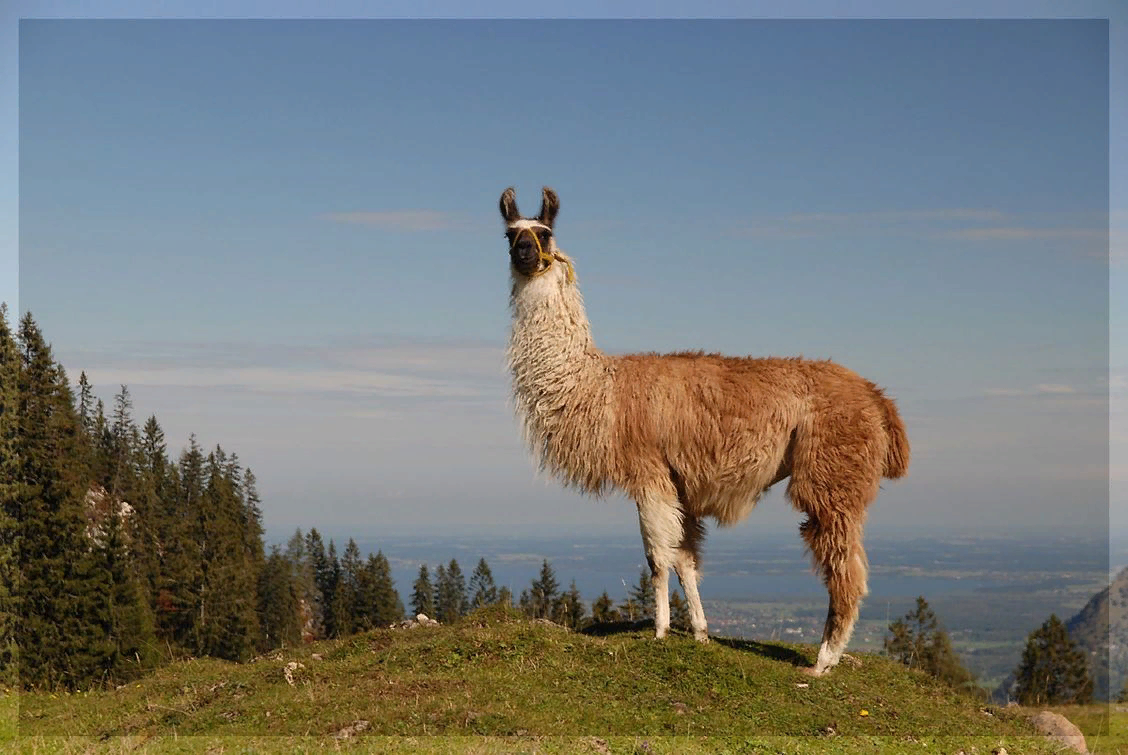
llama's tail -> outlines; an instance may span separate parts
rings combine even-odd
[[[884,412],[885,426],[889,440],[889,444],[883,472],[885,478],[894,479],[904,477],[907,473],[910,460],[910,447],[905,427],[894,402],[878,390],[878,399]]]

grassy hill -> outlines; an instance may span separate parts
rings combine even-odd
[[[312,751],[352,746],[365,751],[490,752],[799,752],[989,752],[1002,745],[1011,753],[1055,753],[1055,748],[1035,735],[1018,710],[992,708],[880,656],[859,656],[860,666],[846,664],[820,680],[799,671],[814,658],[815,647],[720,639],[703,646],[683,635],[656,642],[648,630],[612,631],[601,636],[577,634],[551,624],[526,621],[497,611],[478,615],[455,626],[378,630],[341,640],[278,651],[243,665],[205,659],[179,663],[116,690],[72,694],[26,693],[19,696],[19,749],[26,752],[147,751],[201,751],[213,748],[260,752]],[[10,717],[16,696],[0,698]],[[0,714],[0,737],[11,728]]]

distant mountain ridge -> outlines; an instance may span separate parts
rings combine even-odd
[[[1071,637],[1088,653],[1090,661],[1090,671],[1094,679],[1094,698],[1099,699],[1115,698],[1123,688],[1128,674],[1128,567],[1119,572],[1106,588],[1094,595],[1080,611],[1065,623]]]
[[[1089,660],[1089,669],[1094,681],[1094,700],[1116,699],[1128,680],[1128,568],[1124,568],[1114,577],[1108,586],[1095,594],[1080,611],[1066,621],[1066,627],[1071,637],[1086,653]],[[1015,678],[1013,672],[995,689],[993,696],[998,700],[1006,700],[1012,697]]]

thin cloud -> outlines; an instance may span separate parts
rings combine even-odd
[[[975,223],[1000,222],[1007,216],[998,210],[973,208],[939,208],[931,209],[837,213],[813,212],[751,218],[744,224],[730,229],[731,235],[776,238],[811,238],[848,233],[882,233],[912,235],[935,232],[937,226],[946,226],[956,223]]]
[[[430,379],[412,375],[356,370],[312,370],[271,367],[243,368],[199,368],[187,367],[159,369],[123,367],[118,369],[96,368],[86,371],[92,384],[109,386],[123,384],[136,387],[226,388],[273,394],[366,394],[392,398],[433,397],[467,397],[480,395],[480,390],[456,380]]]
[[[1019,240],[1064,239],[1099,240],[1108,239],[1108,229],[1082,228],[1050,228],[1009,226],[1007,227],[972,228],[944,232],[940,235],[945,238],[976,241],[993,240]]]
[[[499,346],[468,343],[419,343],[331,344],[322,346],[219,343],[155,343],[121,345],[111,353],[84,350],[61,356],[70,374],[83,369],[94,386],[127,385],[134,389],[143,387],[223,390],[245,394],[384,399],[408,399],[429,398],[476,402],[504,395],[504,353]]]
[[[1035,386],[1034,391],[1038,394],[1072,394],[1077,392],[1073,386],[1061,384],[1040,384]]]
[[[874,211],[851,213],[797,213],[784,216],[785,221],[798,224],[849,225],[873,222],[903,223],[917,221],[969,220],[984,222],[1002,220],[1006,215],[999,210],[968,208],[942,208],[938,209],[904,210],[900,211]]]
[[[933,209],[839,213],[796,213],[747,219],[745,223],[729,228],[728,235],[741,237],[783,239],[805,239],[854,235],[889,236],[980,242],[1001,242],[1051,240],[1083,242],[1106,242],[1111,240],[1107,214],[1092,212],[1039,214],[1037,218],[985,208],[939,208]],[[1075,251],[1081,257],[1105,258],[1104,245],[1095,253],[1092,243],[1085,243]],[[1123,229],[1113,228],[1111,234],[1113,256],[1123,252]]]
[[[400,210],[398,211],[367,211],[326,213],[322,217],[334,222],[370,226],[383,230],[409,232],[458,230],[465,226],[465,219],[456,214],[432,210]]]
[[[1048,383],[1036,384],[1033,388],[1009,388],[989,389],[985,391],[986,395],[993,397],[1008,397],[1050,395],[1072,395],[1077,393],[1077,389],[1073,386],[1066,384]]]

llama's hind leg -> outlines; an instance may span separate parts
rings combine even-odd
[[[839,663],[851,636],[858,616],[862,599],[867,593],[868,564],[862,542],[862,522],[857,518],[847,515],[832,514],[817,518],[811,517],[801,525],[801,533],[815,560],[816,568],[820,572],[829,594],[828,613],[816,662],[810,673],[818,677]]]
[[[660,639],[667,635],[670,623],[668,578],[670,568],[676,565],[678,558],[678,547],[682,540],[683,513],[675,495],[650,495],[641,496],[637,503],[641,532],[646,555],[651,571],[655,602],[655,636]]]
[[[824,417],[802,427],[794,443],[792,473],[787,492],[792,504],[808,516],[799,529],[829,594],[828,614],[817,660],[810,673],[819,676],[838,664],[848,643],[858,616],[862,598],[867,594],[868,565],[862,541],[866,509],[877,495],[886,448],[880,424],[866,424],[866,417],[860,414],[848,422],[839,417]]]
[[[700,554],[700,544],[704,536],[704,528],[700,519],[686,514],[683,520],[683,533],[674,565],[684,592],[689,609],[691,626],[695,638],[700,642],[708,642],[708,630],[703,608],[698,589],[700,577],[698,570]]]

